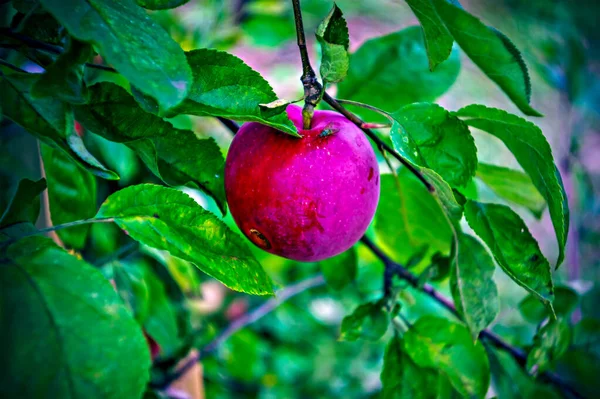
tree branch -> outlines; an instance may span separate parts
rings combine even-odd
[[[312,67],[308,56],[301,12],[300,5],[300,0],[292,0],[294,13],[297,37],[297,43],[300,53],[303,72],[301,77],[301,81],[304,87],[304,96],[305,104],[303,110],[303,129],[310,129],[315,107],[321,99],[323,88],[316,78],[316,75]]]
[[[343,115],[358,127],[381,148],[390,154],[411,171],[425,186],[429,192],[435,192],[435,189],[416,168],[401,156],[392,148],[382,140],[370,129],[364,127],[362,126],[366,123],[357,116],[349,111],[326,92],[323,95],[323,100],[330,105],[330,106]]]
[[[258,307],[235,320],[209,343],[200,350],[197,355],[192,357],[182,366],[173,373],[169,375],[155,388],[160,389],[164,389],[182,376],[199,361],[202,357],[218,348],[221,344],[238,331],[249,325],[254,323],[274,310],[283,303],[295,296],[313,288],[318,287],[325,284],[325,278],[320,274],[288,286],[277,291],[274,297],[268,300]]]
[[[386,270],[390,270],[401,279],[407,282],[414,287],[422,291],[451,313],[461,321],[461,316],[451,301],[440,294],[430,284],[426,284],[421,287],[418,284],[418,277],[411,273],[401,265],[395,262],[389,257],[367,237],[363,236],[360,241],[367,246],[384,264]],[[524,366],[526,362],[527,356],[524,351],[509,344],[490,330],[487,329],[480,332],[480,338],[485,340],[490,344],[497,348],[508,352],[520,365]],[[584,398],[581,394],[571,386],[560,376],[551,372],[546,372],[540,375],[543,379],[565,392],[577,398]]]

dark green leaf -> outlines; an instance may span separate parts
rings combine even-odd
[[[538,112],[529,105],[531,90],[529,75],[525,64],[519,51],[508,38],[496,30],[487,26],[459,6],[445,0],[431,0],[434,5],[438,15],[444,22],[447,28],[461,48],[486,75],[497,84],[510,98],[525,115],[540,116]]]
[[[405,342],[405,349],[409,356],[418,366],[437,370],[448,377],[453,387],[463,396],[470,397],[484,398],[487,392],[490,380],[490,372],[488,359],[481,341],[473,342],[468,330],[463,325],[451,322],[445,319],[429,316],[420,318],[409,330],[404,336]]]
[[[452,236],[452,232],[438,204],[418,180],[405,167],[398,171],[398,180],[392,175],[381,175],[381,195],[375,218],[375,227],[378,239],[401,263],[406,263],[410,257],[424,247],[428,248],[429,256],[436,252],[448,253],[450,249],[449,243]]]
[[[114,218],[117,224],[126,231],[134,239],[154,248],[166,250],[173,255],[192,262],[200,269],[234,290],[261,295],[273,293],[270,279],[248,249],[243,239],[233,232],[210,212],[206,211],[187,195],[175,189],[149,184],[142,184],[123,189],[111,195],[100,208],[97,218]]]
[[[107,169],[94,158],[87,150],[83,144],[81,139],[74,130],[73,112],[63,103],[54,98],[32,99],[29,93],[37,77],[31,74],[12,73],[7,74],[5,70],[0,70],[0,93],[0,107],[4,115],[50,146],[64,151],[74,160],[80,163],[90,172],[100,177],[111,180],[118,179],[118,175]]]
[[[556,316],[568,317],[578,304],[579,298],[577,292],[570,288],[565,286],[557,286],[554,290],[554,295],[553,308],[554,306]],[[552,316],[546,307],[539,302],[536,296],[530,294],[519,303],[519,309],[525,320],[535,324],[539,324],[545,319]]]
[[[334,83],[342,81],[346,77],[349,66],[349,56],[348,52],[349,42],[349,35],[347,25],[340,8],[335,4],[329,13],[317,28],[316,33],[317,39],[321,45],[322,50],[320,71],[321,77],[324,83]]]
[[[403,153],[412,152],[419,166],[427,167],[435,171],[447,182],[452,186],[456,187],[465,185],[475,173],[477,165],[477,152],[473,138],[466,124],[437,104],[425,103],[418,103],[405,106],[392,115],[404,129],[391,129],[392,141],[395,147],[404,147]],[[403,133],[407,133],[410,137],[406,138]]]
[[[31,93],[34,98],[55,97],[65,102],[80,104],[87,102],[88,93],[87,88],[83,80],[84,64],[93,55],[93,50],[91,45],[71,39],[65,52],[59,56],[55,62],[47,68],[45,72],[41,75],[31,88]]]
[[[384,309],[382,301],[364,303],[357,307],[352,314],[345,317],[342,322],[341,329],[340,340],[347,341],[355,341],[359,339],[364,339],[372,341],[376,341],[384,335],[388,328],[389,320],[387,313]]]
[[[457,78],[460,67],[458,51],[453,51],[448,61],[440,65],[434,72],[430,72],[422,31],[417,25],[392,34],[367,41],[350,57],[350,67],[347,78],[340,84],[338,97],[365,103],[393,112],[405,105],[410,103],[432,101],[447,91]]]
[[[40,200],[39,196],[46,188],[46,180],[42,178],[36,182],[29,179],[22,179],[19,184],[9,204],[0,218],[0,227],[4,227],[10,225],[20,222],[29,222],[33,224],[37,221],[40,209]]]
[[[327,283],[333,290],[340,290],[355,280],[357,272],[357,256],[355,247],[351,247],[350,249],[339,255],[320,262],[321,269]]]
[[[430,70],[433,70],[450,56],[454,40],[438,14],[430,0],[405,0],[419,21],[422,28],[429,61]]]
[[[465,215],[469,225],[490,249],[498,264],[511,279],[534,295],[546,305],[550,307],[554,296],[552,278],[549,263],[540,250],[538,244],[529,231],[522,219],[508,207],[503,205],[481,203],[469,200],[465,206]]]
[[[194,76],[194,83],[185,101],[173,111],[179,114],[189,114],[201,116],[219,116],[242,121],[255,121],[271,126],[293,136],[299,137],[296,128],[284,112],[274,116],[270,111],[265,116],[258,105],[274,102],[277,97],[268,83],[259,73],[253,70],[240,59],[228,53],[209,49],[200,49],[186,53],[189,64],[192,68]]]
[[[476,175],[500,197],[515,204],[523,206],[530,210],[535,217],[539,219],[546,205],[545,200],[533,184],[528,175],[522,172],[498,166],[483,163],[479,163],[477,170]]]
[[[62,45],[64,34],[64,30],[60,24],[49,14],[45,12],[32,14],[31,13],[23,25],[22,21],[29,11],[21,11],[14,16],[11,24],[11,28],[16,30],[21,23],[20,33],[30,38],[54,45]],[[39,5],[38,0],[31,2]],[[13,0],[13,6],[17,3]],[[43,10],[40,6],[38,10]]]
[[[549,387],[541,384],[528,375],[509,353],[488,348],[489,359],[492,373],[492,379],[494,388],[499,398],[529,399],[534,398],[557,399],[563,398],[559,394],[555,393],[555,389]]]
[[[561,357],[568,349],[571,339],[571,332],[568,323],[559,319],[560,320],[552,320],[540,329],[534,338],[533,346],[528,354],[526,367],[530,373],[536,375],[545,371],[552,367],[555,361]]]
[[[499,312],[498,291],[495,283],[492,278],[495,268],[493,260],[481,243],[470,235],[459,233],[457,238],[458,254],[454,254],[450,276],[450,286],[453,299],[457,309],[470,330],[472,338],[476,340],[480,332],[488,326],[495,318]]]
[[[40,0],[45,9],[55,16],[59,22],[63,24],[70,34],[79,40],[91,43],[97,48],[100,54],[135,86],[145,93],[155,98],[160,103],[163,110],[170,109],[184,100],[192,84],[192,74],[182,49],[149,15],[132,0],[124,0],[117,2],[94,0]]]
[[[569,224],[569,212],[566,193],[563,186],[561,177],[554,163],[550,147],[540,129],[535,125],[521,118],[504,111],[479,105],[471,105],[460,110],[456,114],[461,117],[467,118],[466,123],[471,126],[489,133],[502,140],[515,157],[545,200],[548,205],[559,246],[559,254],[557,262],[557,267],[561,264],[564,258],[564,249],[567,237]]]
[[[441,281],[448,277],[450,273],[451,263],[451,258],[447,256],[443,256],[440,252],[434,254],[431,258],[431,264],[419,275],[418,284],[419,287],[423,287],[426,282],[431,281]]]
[[[52,222],[55,225],[93,217],[96,212],[96,182],[94,177],[88,172],[77,165],[63,152],[41,143],[41,152],[48,188],[49,205]],[[66,247],[80,249],[84,247],[90,226],[82,225],[56,231],[58,235]]]
[[[163,10],[168,9],[175,8],[187,3],[190,0],[136,0],[136,3],[140,6],[152,10]]]
[[[422,368],[416,365],[405,352],[403,340],[396,336],[390,340],[386,348],[381,375],[382,389],[382,399],[420,399],[447,398],[452,396],[452,388],[447,378],[442,374],[437,374],[430,369]]]
[[[65,398],[140,398],[149,379],[150,359],[147,344],[141,330],[124,306],[111,285],[98,270],[61,249],[46,237],[27,237],[11,245],[3,256],[9,262],[0,268],[0,325],[0,340],[11,343],[2,350],[0,396],[5,397],[34,398],[51,396]]]
[[[174,128],[171,124],[154,115],[142,110],[132,96],[123,89],[111,83],[100,83],[90,89],[91,97],[89,105],[77,106],[75,110],[78,120],[88,129],[109,140],[124,143],[136,152],[151,171],[169,185],[187,185],[201,189],[214,197],[221,210],[225,211],[225,197],[223,179],[224,160],[220,150],[212,138],[200,139],[191,131]]]
[[[144,271],[141,267],[138,267],[138,263],[114,261],[102,269],[109,269],[112,274],[110,279],[114,281],[115,288],[117,292],[138,323],[142,326],[148,316],[150,301],[150,294],[148,285],[145,280]]]

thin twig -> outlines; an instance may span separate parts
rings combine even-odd
[[[385,265],[386,269],[393,270],[395,275],[406,281],[414,287],[420,289],[457,318],[461,320],[461,316],[451,301],[440,294],[431,285],[427,284],[420,288],[418,284],[418,277],[412,274],[401,265],[395,262],[389,257],[367,237],[363,236],[361,240]],[[527,356],[524,351],[509,344],[490,330],[487,329],[480,332],[480,338],[484,339],[495,347],[509,353],[519,364],[524,365],[526,362]],[[584,398],[576,389],[571,386],[560,376],[551,372],[545,372],[539,376],[562,390],[577,398]]]
[[[323,92],[323,100],[330,105],[330,106],[343,115],[358,127],[381,148],[382,148],[389,153],[411,171],[425,186],[429,192],[435,192],[435,189],[413,165],[401,156],[392,148],[386,143],[378,137],[376,133],[369,129],[363,127],[364,121],[354,114],[350,112],[326,92]]]
[[[310,63],[307,50],[301,11],[300,4],[300,0],[292,0],[297,36],[297,43],[300,53],[303,71],[301,81],[304,87],[304,94],[305,104],[303,110],[303,129],[310,129],[312,117],[316,106],[321,99],[323,91],[323,88],[316,78],[316,75]]]
[[[274,297],[268,300],[258,307],[235,320],[225,329],[195,355],[173,373],[166,377],[157,388],[162,389],[167,387],[182,376],[204,356],[218,348],[221,344],[238,331],[247,326],[254,323],[266,315],[274,310],[283,303],[293,297],[310,289],[318,287],[325,283],[324,277],[320,274],[319,274],[286,287],[276,292]]]
[[[240,128],[240,126],[235,122],[229,119],[221,117],[217,117],[218,120],[226,127],[230,130],[233,135],[237,133]]]

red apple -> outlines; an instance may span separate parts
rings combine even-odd
[[[286,112],[304,138],[295,138],[270,127],[255,122],[245,123],[235,137],[230,147],[225,166],[225,190],[230,211],[239,228],[255,245],[273,254],[300,261],[317,261],[334,256],[346,250],[356,243],[365,232],[374,215],[379,197],[380,186],[377,160],[371,146],[363,132],[342,115],[329,111],[315,111],[310,130],[302,130],[302,110],[299,106],[289,105]]]

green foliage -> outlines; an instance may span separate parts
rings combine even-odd
[[[341,82],[346,76],[349,66],[349,56],[348,52],[349,42],[349,35],[347,25],[340,8],[334,3],[334,5],[330,12],[320,24],[316,31],[316,36],[321,46],[322,51],[321,60],[320,73],[324,84]]]
[[[34,224],[38,217],[40,209],[40,200],[39,196],[46,188],[46,182],[44,178],[37,181],[33,181],[28,179],[21,180],[6,209],[0,218],[0,228],[20,222],[28,222]]]
[[[533,183],[547,203],[559,246],[559,254],[557,262],[557,268],[564,259],[564,250],[568,233],[569,219],[569,211],[566,194],[562,183],[562,179],[555,164],[550,147],[540,129],[532,123],[504,111],[479,105],[472,105],[455,112],[460,117],[465,118],[468,125],[491,134],[502,140],[507,147],[513,154],[521,166],[531,179]]]
[[[264,115],[259,105],[274,102],[277,98],[270,85],[255,71],[238,58],[228,53],[206,49],[200,49],[186,53],[188,63],[192,67],[194,82],[186,99],[174,112],[178,114],[188,114],[202,116],[219,116],[242,121],[251,121],[260,122],[294,136],[299,137],[296,129],[285,113],[275,114],[268,112]]]
[[[526,207],[536,218],[540,219],[546,206],[545,200],[536,188],[527,174],[519,171],[498,166],[483,163],[479,163],[477,169],[476,176],[480,179],[496,193],[500,197],[512,203]]]
[[[429,316],[424,316],[419,319],[408,331],[404,336],[405,350],[415,364],[428,369],[438,370],[449,379],[452,385],[462,396],[483,398],[487,392],[490,380],[490,366],[482,342],[474,342],[467,328],[459,324],[451,322],[445,319]]]
[[[261,295],[273,293],[270,279],[248,249],[245,242],[212,214],[201,207],[191,198],[178,190],[150,184],[141,184],[123,189],[111,195],[101,207],[96,216],[100,218],[111,218],[134,239],[151,247],[168,251],[173,255],[192,262],[204,272],[216,278],[231,289]]]
[[[183,101],[192,85],[192,75],[190,67],[186,61],[184,53],[177,43],[132,0],[124,0],[117,3],[98,0],[40,0],[41,4],[66,28],[71,35],[81,41],[90,43],[96,46],[107,62],[111,64],[137,88],[156,99],[164,110],[170,109]]]
[[[423,14],[421,18],[429,18],[437,23],[441,20],[454,39],[479,68],[504,91],[520,110],[527,115],[542,116],[529,105],[531,90],[531,85],[527,68],[519,51],[505,35],[495,29],[488,27],[461,7],[447,0],[431,0],[426,8],[427,14]],[[446,36],[442,35],[443,40],[448,40]],[[422,5],[419,11],[425,11]]]
[[[576,291],[571,288],[564,286],[558,286],[554,288],[554,298],[553,305],[556,316],[566,318],[574,311],[579,301],[579,297]],[[519,310],[524,318],[531,323],[537,324],[541,323],[545,319],[553,316],[546,307],[541,304],[535,295],[530,294],[519,303]]]
[[[454,187],[462,186],[468,182],[475,173],[477,165],[477,153],[474,141],[466,124],[443,108],[435,104],[425,103],[418,103],[405,106],[393,114],[394,118],[404,129],[394,128],[391,132],[392,141],[396,149],[402,146],[402,153],[411,154],[410,159],[420,166],[429,168],[435,171],[449,184]],[[408,137],[402,133],[407,133]]]
[[[72,111],[63,103],[53,98],[35,99],[30,95],[31,88],[38,78],[34,75],[21,73],[8,73],[0,68],[0,90],[3,94],[0,98],[0,107],[4,116],[9,118],[48,145],[63,150],[73,159],[79,162],[92,173],[100,177],[108,179],[118,179],[117,175],[98,162],[85,148],[74,130],[74,121]]]
[[[34,84],[31,89],[32,96],[36,98],[51,97],[55,96],[59,99],[66,102],[81,104],[87,102],[88,98],[87,86],[83,83],[84,63],[92,56],[92,46],[88,44],[72,39],[69,43],[68,47],[64,53],[60,55],[54,63],[50,65]]]
[[[369,104],[391,112],[398,110],[402,106],[415,102],[432,101],[447,91],[457,78],[460,67],[458,51],[453,51],[449,59],[438,67],[434,72],[430,72],[421,30],[415,26],[381,37],[367,41],[350,57],[350,67],[347,78],[338,85],[338,97]]]
[[[352,313],[343,319],[341,326],[340,340],[345,341],[354,341],[358,339],[362,339],[374,341],[382,337],[388,329],[389,321],[388,315],[384,308],[384,304],[382,300],[363,304],[357,307]]]
[[[417,365],[407,354],[404,348],[404,341],[398,337],[394,337],[388,344],[385,352],[383,366],[381,374],[382,390],[382,399],[408,399],[416,398],[418,399],[448,397],[452,397],[454,393],[448,379],[443,372],[437,373],[429,368],[424,368]]]
[[[499,311],[498,294],[496,285],[492,278],[495,266],[491,257],[481,243],[471,236],[464,234],[459,234],[456,242],[458,254],[454,254],[454,260],[451,265],[450,282],[451,293],[458,311],[468,326],[473,340],[477,339],[480,332],[488,326],[495,318]]]
[[[352,247],[341,254],[329,259],[320,262],[321,270],[328,285],[335,290],[340,290],[350,284],[355,280],[357,272],[357,263],[358,261],[355,247]]]
[[[375,227],[378,239],[401,263],[406,263],[411,256],[424,248],[430,255],[436,252],[448,253],[450,249],[450,240],[452,236],[452,232],[441,210],[433,197],[429,195],[423,186],[405,167],[398,171],[398,179],[391,175],[381,175],[381,196],[375,218]]]
[[[495,204],[485,204],[469,200],[465,206],[465,215],[469,225],[490,249],[498,264],[511,279],[534,295],[547,306],[551,308],[554,295],[552,278],[549,263],[540,250],[537,242],[532,236],[527,227],[519,216],[507,206]]]
[[[150,360],[147,345],[141,331],[107,280],[93,267],[62,250],[49,239],[41,237],[27,237],[8,247],[2,257],[6,263],[0,269],[0,301],[2,305],[0,338],[9,344],[4,349],[0,393],[6,397],[42,397],[50,392],[58,397],[71,397],[134,398],[141,397],[149,377]]]
[[[552,320],[540,329],[534,338],[534,342],[527,358],[526,369],[533,374],[537,374],[545,371],[550,368],[553,362],[561,357],[565,353],[569,346],[571,338],[571,333],[569,325],[565,321],[559,320]]]
[[[166,183],[172,185],[187,185],[201,189],[214,197],[221,210],[225,210],[225,196],[223,183],[224,167],[223,156],[213,139],[199,139],[192,131],[177,129],[162,119],[141,109],[133,97],[120,87],[109,83],[102,83],[93,86],[91,90],[92,96],[89,104],[75,107],[77,119],[87,128],[106,139],[127,144],[140,158],[152,172]],[[135,124],[130,123],[135,119]]]
[[[96,212],[96,182],[94,176],[74,163],[64,152],[42,144],[40,148],[48,187],[49,207],[53,224],[57,225],[82,219],[92,218]],[[56,232],[63,243],[69,248],[80,249],[84,247],[89,229],[89,225],[82,225]]]
[[[179,7],[180,6],[188,2],[190,0],[136,0],[136,3],[140,6],[150,10],[161,10]]]

